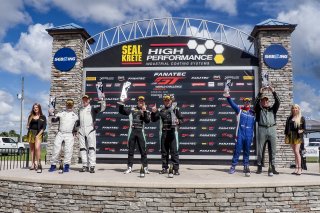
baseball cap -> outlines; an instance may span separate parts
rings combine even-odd
[[[137,100],[140,101],[138,100],[143,100],[144,102],[145,98],[144,96],[138,96]]]
[[[252,100],[249,98],[243,98],[243,102],[250,102]]]
[[[91,98],[87,95],[85,95],[81,98],[84,99],[85,98],[89,99]]]
[[[264,99],[268,99],[266,100],[270,99],[265,95],[262,95],[260,99],[260,100]]]

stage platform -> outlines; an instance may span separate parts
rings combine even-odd
[[[251,177],[245,177],[242,171],[242,166],[238,166],[235,174],[228,174],[229,166],[209,165],[181,165],[180,175],[169,179],[167,175],[158,175],[161,165],[152,163],[149,167],[150,173],[144,178],[139,177],[140,165],[135,165],[131,174],[123,174],[126,164],[97,164],[95,173],[79,173],[80,165],[72,166],[69,173],[60,174],[56,171],[52,173],[47,172],[49,165],[44,166],[43,173],[39,174],[27,169],[17,169],[0,171],[0,196],[1,206],[0,211],[31,212],[124,212],[132,211],[149,212],[184,212],[189,211],[216,212],[220,211],[235,212],[313,212],[320,211],[320,181],[319,164],[315,164],[308,164],[308,171],[304,171],[301,176],[292,175],[293,169],[285,168],[279,168],[280,175],[268,176],[267,167],[263,168],[263,173],[259,175],[255,173],[257,167],[251,166]]]

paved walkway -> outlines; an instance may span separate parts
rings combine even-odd
[[[285,168],[279,168],[280,175],[275,175],[272,177],[267,176],[267,168],[263,168],[263,173],[259,175],[255,173],[256,167],[251,167],[252,172],[251,177],[245,177],[242,171],[242,166],[239,166],[236,173],[231,175],[228,172],[229,166],[211,165],[181,165],[180,171],[181,175],[170,178],[166,175],[162,175],[158,174],[161,165],[152,164],[148,167],[152,174],[147,174],[145,178],[139,178],[139,165],[135,165],[133,173],[127,174],[122,174],[126,166],[117,164],[98,164],[96,167],[96,173],[92,174],[87,172],[85,173],[79,173],[80,165],[72,166],[70,173],[58,174],[58,172],[48,173],[48,165],[44,166],[43,173],[38,174],[34,171],[26,169],[17,169],[0,171],[0,180],[6,180],[32,182],[56,184],[66,184],[85,185],[102,186],[127,187],[185,188],[222,188],[255,187],[297,186],[316,185],[320,185],[319,163],[312,164],[308,163],[308,171],[304,171],[301,176],[292,175],[293,169]]]

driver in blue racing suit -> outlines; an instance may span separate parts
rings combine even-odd
[[[229,92],[225,92],[224,96],[227,97],[227,101],[236,113],[237,118],[236,141],[232,160],[232,164],[230,169],[229,174],[235,173],[235,168],[238,163],[239,157],[242,150],[243,150],[243,163],[245,176],[249,177],[250,175],[249,162],[250,146],[253,140],[254,129],[255,121],[255,115],[254,111],[250,109],[250,102],[251,102],[249,98],[243,98],[244,107],[240,107],[234,103],[230,96]]]

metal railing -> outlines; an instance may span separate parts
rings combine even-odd
[[[140,20],[123,24],[106,30],[99,33],[86,40],[84,50],[84,59],[99,52],[119,44],[144,38],[155,37],[180,36],[208,39],[212,39],[221,43],[238,48],[253,55],[255,54],[254,47],[255,38],[243,31],[233,27],[219,23],[201,19],[171,17],[159,18]]]
[[[23,150],[19,150],[11,148],[1,148],[0,151],[0,171],[5,170],[7,170],[19,168],[28,168],[29,166],[29,148]]]

